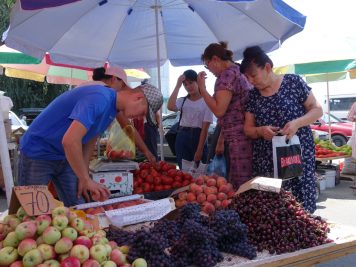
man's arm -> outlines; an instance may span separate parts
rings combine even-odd
[[[87,161],[84,157],[83,151],[82,140],[84,136],[87,132],[87,130],[83,124],[76,120],[74,120],[64,135],[62,140],[62,144],[65,152],[66,158],[71,167],[78,178],[78,198],[83,195],[88,201],[89,199],[88,190],[93,198],[93,199],[99,201],[103,201],[107,199],[110,195],[110,191],[106,188],[95,182],[89,177]]]

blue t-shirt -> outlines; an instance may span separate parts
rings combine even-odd
[[[20,149],[25,155],[34,159],[51,160],[60,160],[65,159],[65,153],[62,144],[63,137],[73,120],[77,120],[85,126],[87,130],[87,134],[83,137],[82,142],[84,144],[94,137],[104,132],[116,116],[116,93],[113,89],[99,85],[91,85],[89,86],[82,86],[66,92],[59,96],[52,102],[48,106],[32,123],[20,142]]]

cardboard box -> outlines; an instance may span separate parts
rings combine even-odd
[[[131,195],[133,191],[133,174],[129,172],[121,171],[116,171],[114,172],[91,172],[91,175],[94,181],[106,186],[110,191],[116,191],[116,195],[124,196],[129,195]]]

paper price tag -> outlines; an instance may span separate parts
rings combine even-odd
[[[49,191],[47,186],[43,185],[33,185],[29,186],[17,186],[13,189],[19,202],[29,216],[37,216],[43,214],[49,214],[56,206],[54,199],[52,195]]]

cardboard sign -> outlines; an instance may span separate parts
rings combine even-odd
[[[241,185],[236,193],[237,194],[238,194],[242,193],[251,189],[254,189],[264,191],[274,192],[279,193],[281,188],[282,183],[281,179],[270,178],[266,177],[257,177]]]
[[[10,214],[15,213],[21,205],[29,216],[37,216],[43,214],[50,214],[53,209],[57,206],[56,202],[52,195],[49,191],[47,186],[43,185],[32,185],[30,186],[17,186],[13,188],[13,192],[11,198],[10,206],[9,211]]]

